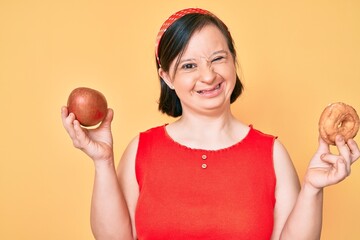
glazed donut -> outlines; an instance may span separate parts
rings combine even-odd
[[[329,105],[325,108],[321,115],[319,122],[319,132],[322,139],[327,143],[331,145],[335,145],[335,139],[336,135],[342,135],[345,141],[351,138],[355,137],[359,129],[359,117],[355,109],[351,106],[341,102],[337,102]]]

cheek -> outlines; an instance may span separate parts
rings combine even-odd
[[[235,70],[232,68],[233,69],[228,69],[228,70],[224,72],[223,78],[225,79],[226,84],[226,88],[228,92],[228,94],[232,94],[233,91],[235,87],[236,83],[236,78],[237,74]]]
[[[237,74],[236,67],[234,66],[229,66],[228,72],[229,76],[229,78],[231,78],[234,82],[235,84]]]
[[[174,84],[175,89],[181,89],[186,90],[193,89],[195,85],[196,81],[196,78],[190,74],[179,74],[174,78],[173,82],[173,86]]]
[[[236,77],[236,71],[235,67],[231,66],[226,66],[228,67],[223,67],[216,70],[217,73],[227,81],[230,82],[234,82],[235,85]]]

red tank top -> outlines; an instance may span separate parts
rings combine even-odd
[[[199,239],[213,240],[226,239],[252,239],[261,240],[270,239],[273,228],[273,214],[275,202],[275,188],[276,180],[273,165],[273,145],[275,137],[264,134],[252,128],[244,139],[230,147],[219,150],[211,150],[191,149],[172,140],[167,134],[164,125],[149,130],[140,134],[136,163],[136,174],[139,186],[140,192],[135,215],[135,223],[139,240],[162,239],[170,240]]]

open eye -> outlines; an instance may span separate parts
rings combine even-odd
[[[190,63],[186,63],[182,65],[181,68],[185,70],[189,70],[195,68],[196,66],[196,64]]]

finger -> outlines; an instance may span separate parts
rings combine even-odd
[[[67,108],[65,111],[65,108],[62,112],[62,115],[63,125],[71,139],[74,141],[74,140],[76,137],[75,131],[74,128],[74,122],[78,120],[75,119],[75,115],[73,113],[69,113],[67,116]]]
[[[68,114],[68,108],[66,106],[62,106],[61,108],[61,112],[62,116],[66,117]]]
[[[105,119],[107,122],[110,121],[110,123],[113,119],[114,112],[113,109],[109,108],[108,109],[107,114]]]
[[[350,157],[351,153],[349,148],[344,139],[341,135],[337,135],[335,139],[335,142],[338,149],[340,155],[344,157],[345,160],[351,162]]]
[[[100,126],[110,127],[111,125],[112,119],[113,121],[114,111],[110,108],[108,108],[107,113],[105,118],[102,122]]]
[[[61,109],[61,116],[64,127],[65,125],[65,120],[68,116],[68,110],[66,106],[62,106]]]
[[[337,135],[335,139],[335,142],[338,149],[339,153],[343,158],[345,160],[345,164],[346,164],[348,170],[350,170],[350,166],[352,162],[351,153],[349,148],[344,139],[341,135]]]
[[[325,153],[327,154],[323,154],[320,156],[321,160],[327,163],[335,166],[339,160],[342,160],[342,157],[340,156],[329,153]]]
[[[348,176],[350,175],[350,168],[349,170],[346,163],[347,162],[342,159],[339,159],[336,164],[336,169],[333,176],[335,181],[338,182],[343,180]]]
[[[87,137],[86,132],[87,130],[81,127],[80,123],[76,119],[74,114],[68,112],[68,108],[64,106],[61,108],[61,112],[63,124],[71,139],[74,147],[81,149],[85,149],[83,148],[88,144],[89,140]]]
[[[82,149],[88,144],[89,140],[86,133],[87,130],[81,127],[80,123],[76,120],[74,120],[73,124],[74,134],[73,143],[75,147]]]
[[[347,144],[350,150],[351,154],[351,163],[355,162],[358,158],[359,160],[360,154],[360,150],[357,144],[353,139],[349,139],[347,142]]]
[[[329,148],[329,144],[326,143],[321,137],[320,135],[318,138],[319,145],[318,148],[318,152],[325,153],[326,153],[330,152]]]

